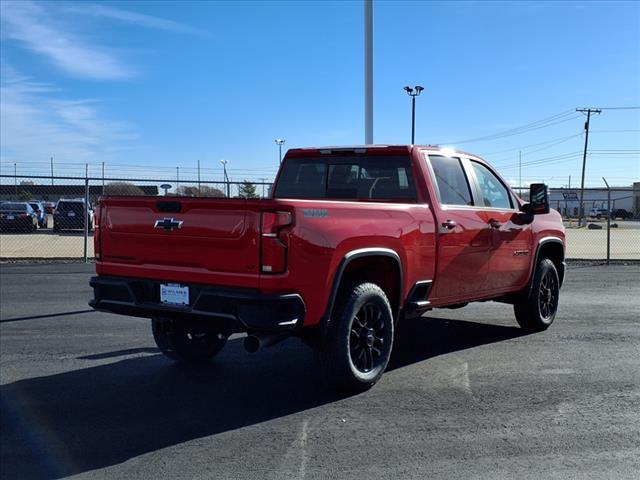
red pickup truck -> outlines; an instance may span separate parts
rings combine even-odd
[[[492,300],[512,304],[517,322],[526,330],[539,331],[548,328],[556,315],[564,271],[565,234],[560,215],[549,207],[545,184],[531,184],[529,202],[522,201],[487,163],[477,156],[448,149],[415,145],[296,149],[288,150],[273,187],[271,200],[179,197],[105,197],[100,200],[94,237],[97,275],[91,279],[95,297],[89,304],[98,310],[152,319],[152,333],[161,352],[180,362],[203,362],[218,354],[232,333],[246,332],[245,346],[250,352],[295,335],[317,350],[327,383],[340,389],[364,390],[376,383],[384,372],[391,353],[397,322],[434,308],[463,306],[469,302]]]

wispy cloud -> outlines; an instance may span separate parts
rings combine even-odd
[[[73,77],[97,80],[120,80],[135,76],[136,71],[111,50],[98,44],[79,33],[77,28],[79,16],[89,16],[101,19],[109,19],[139,27],[157,29],[170,32],[201,35],[205,32],[182,23],[162,18],[104,5],[85,3],[69,3],[57,4],[26,1],[1,1],[0,6],[3,40],[12,40],[31,51],[44,57],[65,73]]]
[[[64,10],[78,14],[111,19],[142,27],[157,29],[173,32],[197,35],[202,35],[207,32],[179,22],[158,17],[122,9],[100,4],[75,3],[66,6]]]
[[[65,98],[62,92],[46,84],[34,82],[27,78],[19,75],[7,65],[3,63],[0,87],[0,97],[2,101],[0,111],[0,159],[26,162],[46,159],[52,154],[67,161],[79,161],[84,162],[99,159],[127,146],[136,136],[131,126],[122,122],[104,119],[100,112],[100,102],[89,99],[77,99]]]
[[[26,1],[22,2],[6,1],[1,4],[0,9],[2,20],[3,37],[17,41],[25,47],[45,57],[62,70],[68,74],[77,77],[104,80],[122,79],[133,75],[133,71],[114,55],[103,48],[91,44],[66,28],[52,15],[40,5],[35,3]]]

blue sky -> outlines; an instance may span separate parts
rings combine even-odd
[[[81,172],[86,161],[97,174],[101,162],[106,162],[108,175],[173,176],[178,165],[186,176],[192,174],[199,159],[210,178],[220,178],[220,159],[228,159],[232,179],[271,177],[279,165],[274,138],[286,138],[285,147],[363,144],[363,2],[19,2],[3,1],[1,37],[0,153],[3,173],[12,173],[16,161],[22,173],[46,173],[52,154],[59,174]],[[514,184],[518,181],[518,151],[522,150],[524,182],[543,180],[558,186],[578,182],[584,138],[582,115],[570,113],[577,107],[640,106],[640,2],[393,2],[375,1],[374,8],[374,142],[378,143],[408,143],[410,139],[410,101],[402,89],[406,85],[423,85],[426,89],[418,99],[416,143],[450,144],[486,157]],[[605,175],[617,186],[640,180],[640,110],[605,110],[593,119],[586,184],[597,186]],[[516,135],[500,135],[480,141],[465,142],[559,115],[555,119]]]

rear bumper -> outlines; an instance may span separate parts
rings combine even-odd
[[[24,219],[6,220],[4,219],[0,220],[0,230],[16,230],[28,228],[33,226],[33,220],[30,218]]]
[[[263,294],[254,290],[224,288],[198,284],[182,284],[189,287],[189,305],[182,306],[160,303],[160,284],[170,282],[124,277],[98,276],[91,278],[90,285],[94,290],[94,299],[89,302],[90,306],[97,310],[119,314],[146,318],[159,317],[172,318],[176,320],[211,322],[230,332],[254,331],[259,332],[293,332],[302,328],[306,309],[304,302],[299,294]]]
[[[54,215],[53,219],[54,223],[54,227],[58,229],[73,229],[75,230],[80,229],[84,229],[84,220],[82,216],[70,217],[62,215]]]

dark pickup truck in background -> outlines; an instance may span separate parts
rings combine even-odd
[[[392,350],[395,325],[405,317],[418,316],[432,308],[458,307],[474,301],[495,300],[513,305],[517,322],[525,329],[536,331],[547,329],[556,315],[564,273],[565,233],[559,213],[549,209],[546,185],[531,184],[529,203],[518,198],[503,179],[482,158],[463,152],[415,145],[293,149],[286,153],[269,200],[175,197],[102,197],[95,215],[96,276],[91,279],[95,298],[89,303],[98,310],[152,319],[152,331],[158,347],[168,356],[182,362],[202,362],[218,354],[232,333],[246,332],[245,346],[250,352],[295,335],[317,350],[327,384],[356,392],[373,386],[384,372]]]

